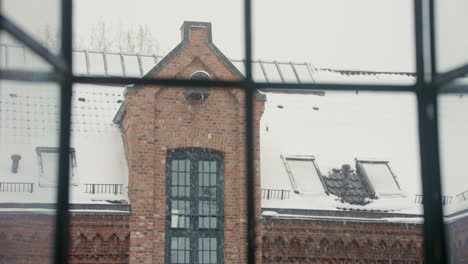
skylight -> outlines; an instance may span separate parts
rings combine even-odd
[[[282,156],[282,158],[289,176],[294,190],[296,193],[303,194],[317,194],[324,193],[324,188],[320,177],[320,173],[315,163],[315,158],[312,156]]]
[[[59,148],[51,147],[40,147],[36,148],[39,160],[40,168],[40,174],[39,185],[42,187],[53,187],[57,186],[58,170]],[[70,174],[72,177],[74,176],[73,169],[76,165],[75,153],[74,149],[70,149]]]
[[[375,194],[380,195],[394,195],[402,193],[396,180],[394,175],[386,161],[366,161],[358,160],[357,163],[358,168],[363,172]]]

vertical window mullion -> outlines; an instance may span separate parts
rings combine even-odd
[[[438,145],[437,87],[433,86],[433,82],[426,82],[426,76],[425,66],[430,66],[433,78],[435,73],[434,42],[434,29],[425,30],[426,8],[423,4],[428,2],[421,0],[414,0],[416,59],[416,91],[418,107],[419,136],[420,148],[421,169],[423,193],[424,219],[424,261],[429,264],[434,263],[447,263],[445,232],[444,231],[443,212],[441,199],[439,146]],[[434,24],[433,10],[429,10],[429,26],[433,28]],[[429,43],[425,42],[427,32],[429,35]],[[429,8],[433,9],[433,2],[431,0]],[[429,53],[426,52],[429,44],[431,49]]]
[[[191,211],[192,218],[190,231],[191,243],[191,259],[190,263],[198,263],[198,237],[197,239],[199,217],[198,216],[198,208],[199,204],[198,197],[199,188],[198,183],[198,177],[197,177],[199,169],[198,166],[198,161],[194,159],[190,159],[190,175],[191,183],[190,194],[191,202],[192,206]],[[195,156],[196,153],[192,153],[188,156]]]
[[[220,241],[224,241],[224,162],[222,162],[222,159],[218,158],[217,163],[216,169],[217,168],[216,178],[217,188],[216,187],[217,209],[218,209],[216,218],[217,225],[216,229],[217,229],[216,235],[217,243],[216,247],[217,249],[217,263],[223,263],[224,261],[223,256],[224,258],[224,243],[219,243]]]

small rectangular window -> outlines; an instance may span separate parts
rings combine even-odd
[[[36,150],[38,154],[39,164],[39,186],[44,187],[56,187],[57,185],[58,172],[59,156],[59,148],[53,147],[37,147]],[[70,149],[70,175],[73,179],[74,173],[74,168],[76,168],[76,164],[75,151],[74,149]]]
[[[321,174],[315,163],[315,158],[312,156],[282,156],[283,161],[295,192],[301,194],[325,194],[325,190],[322,183]]]
[[[387,161],[371,161],[357,160],[357,166],[363,175],[364,174],[367,179],[370,186],[373,190],[376,195],[395,195],[402,194],[398,183]]]

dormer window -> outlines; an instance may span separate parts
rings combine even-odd
[[[187,88],[186,95],[187,99],[191,101],[197,101],[202,102],[206,100],[209,97],[211,89],[210,87],[202,87],[196,86],[198,87],[191,87]],[[206,81],[211,80],[211,77],[207,72],[203,71],[197,71],[192,74],[190,78],[191,80]]]
[[[39,162],[40,175],[39,182],[39,186],[44,187],[56,187],[57,185],[58,172],[59,156],[59,148],[53,147],[37,147],[36,150],[38,154]],[[72,148],[70,151],[70,175],[73,180],[74,173],[73,169],[76,168],[75,150]]]
[[[325,190],[322,181],[320,172],[315,162],[315,156],[280,156],[283,160],[285,167],[291,181],[295,193],[306,195],[313,195],[325,193]]]
[[[374,195],[379,196],[386,196],[401,195],[401,189],[392,170],[391,169],[388,161],[361,160],[356,160],[356,164],[357,168],[367,181],[370,188]]]

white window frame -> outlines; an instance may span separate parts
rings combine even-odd
[[[57,147],[38,147],[37,146],[36,151],[38,155],[39,177],[39,186],[42,187],[57,187],[58,183],[57,181],[58,177],[58,162],[57,165],[57,176],[55,181],[50,180],[50,178],[46,177],[44,177],[43,164],[43,158],[42,154],[45,153],[55,153],[59,156],[59,148]],[[74,185],[76,185],[75,173],[76,165],[77,167],[76,160],[75,149],[71,147],[69,152],[70,154],[70,183]]]
[[[305,195],[318,196],[327,194],[327,190],[322,177],[323,177],[319,169],[315,160],[315,156],[311,155],[280,155],[281,159],[282,159],[293,188],[294,192],[298,194]],[[312,192],[306,192],[302,190],[301,189],[298,185],[297,181],[294,176],[290,166],[288,162],[288,160],[294,160],[309,161],[312,163],[320,182],[322,185],[322,191]]]
[[[390,162],[385,160],[367,159],[360,159],[356,158],[356,167],[360,172],[363,176],[369,188],[372,193],[376,198],[381,197],[404,196],[404,193],[401,186],[398,181],[396,176],[391,167],[389,164]],[[367,173],[363,165],[364,164],[385,164],[387,167],[399,191],[393,193],[383,192],[380,191],[375,189],[370,178]]]

